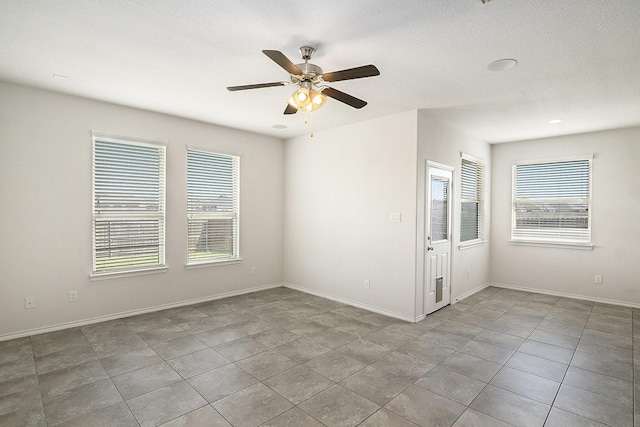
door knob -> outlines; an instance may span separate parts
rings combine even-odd
[[[427,249],[427,251],[431,251],[435,249],[431,246],[428,246]]]

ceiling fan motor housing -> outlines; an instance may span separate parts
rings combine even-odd
[[[310,80],[312,81],[323,74],[323,70],[317,65],[306,62],[305,63],[297,64],[296,65],[302,72],[303,80]]]

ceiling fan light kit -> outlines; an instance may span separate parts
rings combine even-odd
[[[300,54],[305,63],[293,64],[281,51],[269,50],[261,51],[290,74],[288,81],[226,87],[229,91],[233,91],[289,85],[293,84],[300,87],[288,98],[284,114],[294,114],[298,111],[313,112],[320,108],[326,103],[327,97],[335,99],[357,109],[363,108],[367,103],[364,101],[326,85],[325,82],[331,82],[376,76],[380,74],[378,69],[373,65],[369,65],[327,73],[323,73],[322,69],[318,66],[309,62],[316,49],[308,46],[300,47]]]
[[[305,87],[302,87],[295,91],[288,100],[288,104],[297,110],[301,110],[305,112],[312,112],[320,108],[325,103],[327,98],[322,93],[320,90],[310,90]]]

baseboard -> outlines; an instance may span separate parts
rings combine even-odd
[[[427,315],[426,314],[422,314],[414,318],[413,324],[414,323],[417,323],[421,321],[427,317]]]
[[[640,308],[640,304],[602,298],[593,297],[568,293],[545,290],[512,285],[492,282],[489,286],[535,293],[582,300],[627,307],[636,308]]]
[[[321,292],[313,290],[289,283],[283,283],[282,286],[295,290],[317,296],[327,299],[363,309],[390,317],[413,323],[423,319],[424,315],[420,316],[417,318],[406,316],[400,314],[364,304]]]
[[[282,287],[282,283],[272,284],[244,289],[206,297],[166,304],[118,313],[75,321],[63,323],[51,326],[21,331],[19,332],[0,335],[0,342],[17,338],[62,330],[112,320],[174,308],[196,304],[245,294],[259,291]]]
[[[453,299],[453,303],[457,303],[487,288],[492,285],[489,283],[485,283],[487,284],[482,285],[471,290]]]

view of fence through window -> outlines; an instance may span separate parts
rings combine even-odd
[[[188,261],[198,261],[229,259],[238,258],[239,165],[239,160],[238,156],[189,149],[187,159],[187,211],[188,217]]]
[[[93,230],[94,236],[93,269],[94,273],[131,270],[164,265],[164,257],[165,157],[165,147],[159,145],[117,140],[106,138],[94,138],[93,163]]]

